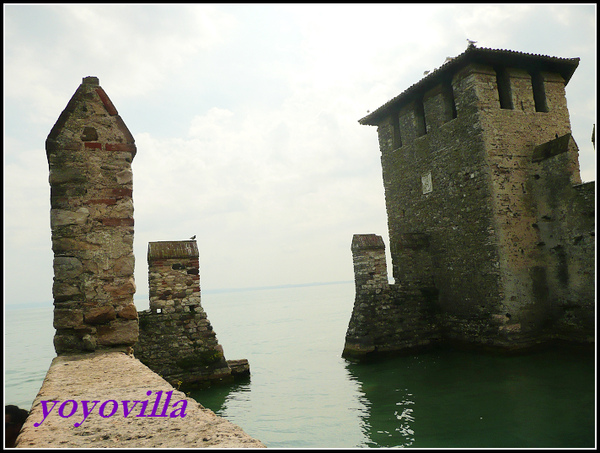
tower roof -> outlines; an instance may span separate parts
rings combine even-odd
[[[541,71],[559,73],[564,79],[566,85],[579,64],[580,58],[564,58],[506,50],[483,48],[478,48],[470,45],[463,53],[447,61],[441,66],[394,98],[358,121],[363,125],[376,125],[400,104],[404,104],[411,101],[445,80],[449,81],[456,72],[468,64],[475,63],[520,68],[530,71]]]

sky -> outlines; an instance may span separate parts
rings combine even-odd
[[[566,90],[574,137],[579,146],[582,180],[595,180],[596,155],[590,139],[596,116],[596,4],[449,4],[129,4],[4,4],[4,294],[7,307],[51,302],[53,276],[50,221],[50,191],[44,143],[47,135],[85,76],[96,76],[136,140],[137,154],[133,162],[134,188],[136,306],[147,309],[147,242],[198,238],[201,291],[354,280],[350,243],[355,233],[379,233],[389,248],[384,195],[376,127],[360,126],[358,120],[410,87],[430,71],[467,49],[467,39],[478,41],[476,46],[582,59]]]

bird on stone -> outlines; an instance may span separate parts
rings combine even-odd
[[[189,239],[191,240],[195,240],[196,239],[196,235],[194,235]]]

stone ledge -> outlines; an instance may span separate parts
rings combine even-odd
[[[262,443],[246,434],[241,428],[218,416],[181,392],[176,390],[163,379],[132,356],[120,351],[57,356],[52,362],[26,422],[17,441],[17,448],[265,448]],[[165,413],[178,412],[179,416],[171,417],[148,416],[140,417],[140,404],[125,417],[122,402],[149,401],[146,414],[151,413],[156,397],[156,392],[172,392],[172,398]],[[99,416],[99,405],[108,400],[116,401],[120,406],[113,416]],[[79,406],[71,417],[60,416],[58,410],[63,401],[74,400]],[[84,421],[81,401],[100,401]],[[45,418],[41,401],[60,401]],[[167,397],[163,397],[155,413],[161,414]],[[183,403],[173,407],[181,400],[186,400],[185,417],[180,416]],[[73,403],[69,403],[62,411],[63,416],[70,414]],[[114,407],[112,403],[106,405],[105,415]]]

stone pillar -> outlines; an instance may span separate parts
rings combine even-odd
[[[387,268],[384,243],[382,237],[374,234],[354,234],[351,247],[353,258],[355,281],[355,300],[352,314],[347,331],[343,357],[350,358],[356,358],[363,357],[375,351],[378,334],[379,325],[377,321],[379,308],[389,298]]]
[[[199,279],[199,255],[196,240],[150,242],[148,248],[149,284],[149,310],[140,312],[140,334],[139,341],[135,348],[135,356],[143,363],[175,386],[196,387],[218,381],[231,381],[234,374],[250,372],[246,361],[232,368],[225,359],[222,346],[218,342],[215,333],[202,306]]]
[[[388,284],[387,268],[385,250],[385,245],[381,236],[373,234],[354,234],[351,247],[353,255],[353,260],[355,279],[355,283],[357,292],[369,291],[387,288]]]
[[[85,77],[52,129],[46,141],[46,152],[49,165],[49,181],[51,188],[51,214],[52,246],[54,253],[54,326],[56,330],[54,344],[57,354],[132,346],[137,341],[138,331],[137,312],[133,303],[133,296],[135,292],[133,242],[134,224],[133,215],[131,163],[136,153],[134,139],[96,77]]]

